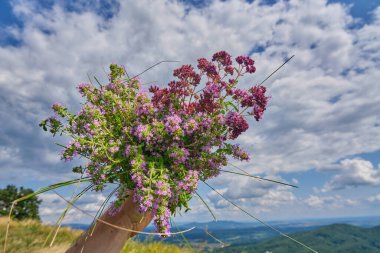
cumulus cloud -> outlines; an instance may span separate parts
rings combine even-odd
[[[374,168],[371,162],[361,159],[346,159],[340,162],[340,166],[341,170],[339,174],[334,175],[331,180],[326,183],[322,189],[325,193],[327,191],[344,189],[349,187],[368,186],[380,186],[380,167]]]
[[[339,195],[329,196],[322,196],[310,195],[310,196],[306,198],[303,200],[306,205],[312,208],[325,209],[337,209],[349,206],[353,206],[357,204],[357,200],[355,200],[347,198],[343,198],[343,197]]]
[[[349,13],[348,7],[338,3],[332,4],[325,0],[302,0],[280,1],[272,5],[266,5],[259,1],[247,2],[238,0],[222,1],[210,1],[202,8],[195,8],[180,1],[114,1],[98,0],[91,6],[85,1],[54,1],[46,8],[33,1],[13,1],[14,13],[23,25],[7,27],[6,32],[20,43],[16,45],[4,45],[0,47],[0,146],[0,176],[5,180],[22,180],[29,178],[54,180],[72,177],[70,170],[71,164],[60,163],[58,155],[61,150],[53,144],[53,140],[38,128],[39,121],[50,115],[50,105],[57,100],[68,105],[74,111],[78,109],[80,100],[74,85],[87,81],[87,73],[105,81],[107,65],[114,62],[124,64],[130,74],[138,73],[156,62],[167,59],[179,60],[183,63],[194,63],[197,57],[210,56],[213,52],[223,49],[235,55],[252,53],[258,69],[255,78],[242,83],[243,87],[259,82],[293,53],[296,57],[271,79],[266,82],[272,99],[264,119],[258,124],[251,119],[251,128],[239,140],[253,155],[252,161],[244,166],[249,172],[271,175],[281,172],[305,171],[314,168],[321,170],[328,168],[339,170],[334,163],[348,156],[380,150],[380,122],[378,116],[380,109],[380,86],[376,84],[380,77],[380,43],[380,8],[374,9],[372,21],[360,27],[353,26],[357,22]],[[249,190],[244,183],[231,185],[221,181],[223,188],[234,187],[234,192],[225,192],[233,199],[254,199],[258,205],[269,206],[289,201],[294,197],[291,192],[286,192],[283,201],[278,189],[268,188]],[[169,81],[172,68],[179,64],[162,64],[142,76],[143,82],[153,82],[163,85]],[[342,176],[338,176],[326,185],[328,190],[350,184]],[[108,14],[98,10],[110,3],[116,3]],[[363,176],[356,185],[368,180]],[[255,194],[263,197],[261,205]],[[369,172],[374,173],[375,169],[368,168]]]
[[[296,197],[289,187],[280,186],[274,183],[270,182],[254,181],[250,178],[231,177],[219,179],[218,184],[225,186],[216,190],[220,193],[227,199],[243,207],[251,210],[256,213],[269,212],[275,208],[281,206],[288,206],[294,203],[297,199]],[[228,207],[232,207],[230,203],[219,196],[219,194],[214,191],[210,191],[208,198],[216,209],[223,209]],[[280,181],[282,180],[279,178],[272,178]]]
[[[377,203],[375,202],[380,202],[380,194],[376,195],[374,195],[367,198],[367,199],[370,203],[371,202]]]
[[[19,158],[19,148],[12,148],[8,147],[0,146],[0,162],[4,163],[6,162],[13,161],[17,161]]]
[[[74,222],[87,223],[92,221],[92,217],[87,214],[94,216],[97,212],[102,204],[106,199],[107,193],[88,192],[84,195],[78,200],[73,204],[82,210],[78,210],[76,207],[71,207],[68,212],[64,219],[64,223],[70,223]],[[57,221],[60,216],[68,205],[67,201],[71,200],[72,195],[62,194],[66,201],[56,194],[54,193],[44,193],[38,196],[42,201],[39,210],[41,216],[45,222],[51,223]],[[78,189],[73,191],[78,194],[79,190]]]
[[[252,163],[256,171],[296,171],[326,166],[347,155],[378,150],[379,127],[375,127],[379,99],[375,91],[379,89],[371,80],[376,80],[379,74],[376,69],[368,67],[365,73],[356,73],[356,62],[361,61],[367,65],[375,60],[366,56],[372,52],[363,48],[374,42],[365,30],[375,29],[378,24],[378,14],[375,15],[375,21],[358,31],[347,28],[353,21],[346,8],[338,4],[329,4],[325,1],[300,1],[280,2],[271,6],[261,5],[256,1],[251,4],[236,0],[226,2],[214,1],[202,9],[189,8],[176,1],[150,3],[147,9],[145,1],[121,2],[117,13],[107,20],[93,12],[67,12],[59,3],[48,9],[38,10],[32,2],[25,1],[15,4],[15,13],[26,21],[25,27],[18,30],[18,37],[23,43],[17,48],[10,46],[0,48],[2,63],[1,87],[2,101],[13,109],[2,112],[2,118],[10,119],[2,131],[6,137],[12,135],[16,138],[2,140],[6,145],[17,147],[22,145],[28,136],[31,148],[25,147],[20,151],[24,155],[42,153],[47,149],[52,149],[47,138],[35,127],[38,121],[49,114],[49,105],[57,100],[69,104],[76,110],[79,98],[73,86],[87,79],[86,73],[104,75],[103,69],[111,62],[125,63],[129,72],[136,73],[161,59],[174,59],[192,63],[198,57],[223,48],[234,54],[243,54],[261,45],[265,50],[259,54],[254,54],[258,67],[257,81],[281,62],[286,55],[296,54],[295,60],[281,71],[276,81],[268,83],[272,100],[264,121],[251,129],[242,140],[256,156]],[[162,85],[168,80],[171,66],[163,65],[156,70],[147,73],[144,80],[157,82]]]

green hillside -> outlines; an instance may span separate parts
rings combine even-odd
[[[306,244],[321,253],[380,253],[380,226],[369,228],[362,228],[350,225],[338,224],[321,227],[311,231],[295,233],[291,235],[298,240]],[[8,242],[8,253],[63,253],[80,234],[83,231],[66,228],[61,228],[53,248],[41,248],[52,227],[33,221],[17,222],[13,221],[10,231]],[[230,253],[247,253],[251,252],[258,253],[303,253],[310,252],[286,238],[278,237],[248,244],[236,244],[223,248],[217,247],[213,252]],[[152,253],[195,253],[196,251],[190,249],[178,247],[172,244],[149,240],[143,243],[135,240],[129,240],[121,253],[133,252],[136,253],[143,253],[147,252]],[[3,247],[6,223],[6,218],[0,218],[0,246]]]
[[[362,228],[350,225],[342,224],[335,224],[322,227],[313,231],[303,232],[292,234],[292,237],[304,243],[320,253],[380,253],[380,226],[369,228]],[[310,253],[308,250],[286,238],[280,237],[266,240],[257,243],[238,245],[232,245],[223,249],[218,249],[218,252],[229,253],[247,253],[251,252],[258,253],[264,253],[268,252],[275,253]]]
[[[7,241],[7,253],[63,253],[70,245],[82,232],[81,230],[75,230],[68,228],[61,228],[57,236],[53,247],[42,247],[46,238],[53,228],[50,226],[44,225],[36,221],[29,221],[20,222],[12,221],[9,234],[9,237]],[[195,251],[178,247],[174,245],[167,244],[159,242],[140,243],[130,239],[126,244],[121,253],[168,253],[194,253]],[[0,247],[1,253],[3,248],[6,228],[7,220],[6,218],[0,218]]]

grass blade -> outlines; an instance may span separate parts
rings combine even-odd
[[[86,182],[90,180],[89,178],[82,178],[84,179],[79,179],[71,180],[55,184],[45,187],[41,188],[37,191],[20,198],[13,201],[12,204],[9,214],[9,217],[7,225],[5,238],[4,241],[4,253],[6,252],[7,240],[8,237],[10,224],[11,220],[11,216],[15,205],[19,202],[30,198],[38,195],[45,192],[69,185],[79,182],[81,180],[84,182]]]
[[[205,233],[215,240],[220,243],[222,248],[226,246],[227,246],[229,245],[224,243],[224,242],[217,238],[207,231],[207,230],[206,228]]]
[[[32,193],[20,198],[15,200],[16,203],[30,198],[45,192],[69,185],[74,184],[82,180],[82,182],[86,182],[90,181],[90,178],[86,177],[87,178],[77,179],[71,180],[55,184],[45,187],[41,188],[35,192]]]
[[[279,70],[292,59],[295,55],[292,55],[291,57],[287,59],[284,63],[275,70],[267,77],[259,84],[261,85],[273,75]]]
[[[51,242],[49,246],[49,247],[53,247],[52,246],[59,231],[59,230],[61,227],[63,220],[71,206],[69,203],[61,215],[58,221],[57,220],[58,226]],[[84,189],[74,197],[71,198],[71,202],[73,203],[75,202],[89,190],[95,185],[91,184]]]
[[[14,207],[14,206],[16,203],[15,201],[13,202],[12,203],[10,210],[7,224],[5,237],[4,242],[4,253],[6,253],[7,241],[8,236],[9,232],[9,229],[11,221],[11,215],[13,211]]]
[[[57,227],[60,223],[63,218],[62,218],[65,214],[67,212],[69,204],[64,211],[60,216],[56,222],[53,227]],[[44,242],[42,247],[45,247],[47,243],[47,242],[50,238],[50,237],[52,234],[54,230],[53,228],[46,238]],[[77,196],[80,194],[81,194],[80,192]],[[83,189],[82,193],[84,191]],[[88,188],[87,186],[86,188]]]
[[[95,218],[97,221],[109,226],[113,227],[117,229],[121,230],[138,234],[155,235],[168,235],[168,234],[164,233],[147,232],[134,230],[119,226],[116,225],[103,220],[95,217],[95,216],[84,210],[75,205],[76,204],[71,203],[72,207],[73,207],[83,213],[90,217]],[[194,229],[196,227],[191,227],[191,228],[177,232],[168,233],[170,234],[169,235],[174,235],[182,233],[185,233]],[[54,190],[52,191],[57,194],[60,198],[64,200],[65,202],[70,203],[70,201],[64,198],[64,197]]]
[[[187,239],[182,232],[181,234],[180,234],[182,238],[185,242],[186,246],[191,249],[194,250]],[[180,231],[176,224],[172,218],[170,218],[172,224],[173,224],[177,231]]]
[[[204,204],[207,208],[213,217],[214,221],[217,221],[217,218],[216,217],[209,206],[203,198],[199,195],[197,191],[195,191],[196,194]]]
[[[95,81],[97,82],[100,87],[102,87],[102,86],[98,79],[94,76]]]
[[[115,188],[107,197],[98,210],[95,216],[96,218],[100,217],[103,212],[103,211],[109,200],[113,195],[120,187],[121,186],[119,186]],[[91,224],[92,230],[90,234],[91,237],[95,229],[97,223],[96,219],[93,219],[92,226]]]
[[[162,63],[169,62],[178,62],[180,61],[168,60],[165,60],[161,61],[151,66],[140,73],[129,79],[133,79],[141,75],[149,70]]]
[[[88,73],[87,72],[87,76],[89,81],[91,85],[93,85],[92,81]]]
[[[88,240],[89,236],[92,236],[94,231],[97,224],[97,218],[99,218],[103,212],[104,209],[109,200],[112,196],[117,190],[121,186],[118,186],[112,191],[111,192],[107,197],[98,210],[90,226],[90,227],[86,233],[86,236],[82,247],[80,252],[82,253],[84,249],[86,241]],[[91,233],[90,231],[91,229]]]
[[[239,175],[250,177],[264,181],[272,182],[275,183],[279,184],[296,188],[298,188],[298,186],[290,184],[275,180],[271,179],[264,178],[259,176],[250,175],[249,173],[241,173],[230,171],[220,169],[218,170],[222,172],[229,173]]]

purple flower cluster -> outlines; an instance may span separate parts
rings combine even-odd
[[[185,123],[183,127],[186,133],[186,134],[190,135],[195,131],[196,131],[198,127],[198,123],[192,118],[190,119]]]
[[[183,178],[183,180],[178,181],[178,187],[179,191],[183,191],[188,193],[190,194],[194,192],[197,188],[197,184],[199,179],[199,172],[196,170],[189,170],[187,176]]]
[[[145,140],[143,141],[149,142],[151,137],[152,137],[152,134],[150,133],[150,129],[149,125],[148,125],[141,124],[137,125],[131,133],[132,134],[140,141]]]
[[[90,84],[80,84],[77,88],[86,101],[78,114],[70,114],[65,107],[57,103],[52,106],[56,116],[47,119],[40,124],[45,130],[49,129],[52,134],[61,133],[66,134],[74,139],[63,149],[62,158],[68,161],[79,155],[89,159],[84,172],[91,178],[96,190],[103,190],[107,183],[120,183],[120,188],[117,197],[108,212],[116,213],[129,194],[133,194],[133,200],[138,204],[140,213],[151,212],[158,232],[170,234],[169,216],[182,208],[188,208],[187,204],[196,190],[198,180],[206,180],[219,175],[221,167],[227,165],[228,156],[244,161],[249,160],[249,154],[236,145],[232,145],[225,142],[235,139],[249,128],[248,124],[241,112],[252,107],[251,115],[260,120],[267,106],[268,99],[265,87],[256,85],[247,90],[235,88],[241,76],[255,72],[254,61],[247,56],[240,56],[236,58],[237,67],[233,66],[232,57],[226,51],[214,53],[211,61],[204,58],[198,59],[197,69],[190,65],[186,65],[174,70],[173,74],[176,79],[163,88],[151,86],[148,93],[142,89],[139,79],[130,79],[123,68],[112,64],[108,84],[97,87]],[[57,119],[57,115],[64,118],[66,125]],[[229,75],[229,81],[224,80]],[[202,77],[206,80],[201,83]]]
[[[221,51],[216,53],[215,53],[212,58],[212,61],[215,61],[226,67],[227,66],[231,66],[232,64],[231,56],[225,51]]]
[[[77,88],[79,92],[83,97],[87,95],[92,91],[92,87],[91,85],[87,83],[82,83],[84,84],[79,84],[77,87]]]
[[[222,87],[217,84],[216,84],[212,82],[208,82],[207,81],[205,90],[209,95],[210,93],[213,97],[218,98],[219,98],[220,94],[222,90]]]
[[[203,73],[204,73],[209,77],[216,81],[218,81],[220,80],[219,76],[217,71],[217,67],[211,62],[204,58],[200,58],[199,60],[198,58],[198,64],[197,66],[199,70]]]
[[[243,161],[246,161],[250,160],[250,156],[247,152],[240,148],[241,147],[237,144],[236,144],[232,146],[233,153],[233,157],[236,159]]]
[[[229,128],[231,132],[230,134],[230,138],[232,139],[236,139],[241,133],[246,131],[249,127],[249,126],[247,122],[243,116],[239,113],[235,112],[229,112],[226,116],[226,124]]]
[[[180,117],[177,115],[173,115],[171,116],[167,116],[166,119],[165,125],[166,131],[168,131],[170,133],[174,133],[181,128],[180,124],[182,121],[181,117]]]
[[[226,74],[233,75],[234,71],[234,66],[233,68],[232,63],[231,56],[225,51],[222,51],[215,53],[212,58],[212,61],[214,61],[222,65]]]
[[[249,113],[255,117],[256,121],[259,121],[262,117],[263,114],[266,109],[266,108],[268,101],[269,98],[265,95],[266,91],[266,87],[262,86],[255,86],[251,88],[250,87],[249,92],[253,95],[255,102],[255,103],[253,106],[253,111]]]
[[[190,153],[189,152],[186,148],[179,148],[175,147],[173,148],[172,148],[170,153],[169,156],[172,160],[174,165],[178,165],[183,164],[185,163]]]
[[[195,72],[192,66],[190,65],[184,65],[180,68],[175,70],[174,69],[173,76],[177,77],[181,80],[189,82],[191,85],[195,86],[199,84],[201,79],[201,76]]]
[[[254,73],[256,71],[256,67],[254,65],[254,60],[247,56],[239,56],[236,58],[236,62],[244,67],[246,72],[249,73]]]

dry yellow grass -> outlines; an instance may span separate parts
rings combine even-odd
[[[137,242],[133,240],[129,240],[125,245],[121,252],[119,253],[195,253],[195,251],[187,248],[181,248],[174,245],[162,243],[163,242],[155,242],[143,243]]]
[[[78,230],[74,230],[69,228],[61,228],[57,236],[53,247],[49,248],[50,247],[42,247],[46,239],[49,234],[54,228],[50,226],[41,224],[40,222],[31,220],[27,220],[23,221],[12,221],[9,231],[7,243],[7,252],[10,253],[26,253],[37,252],[41,253],[56,252],[64,252],[76,238],[80,235],[82,231]],[[5,234],[7,222],[7,218],[0,218],[0,245],[3,246],[4,244]]]
[[[63,253],[69,248],[70,244],[69,243],[67,244],[63,244],[55,246],[48,248],[38,249],[31,252],[33,253]]]
[[[69,247],[83,231],[79,230],[75,230],[68,228],[61,228],[57,236],[53,247],[42,247],[48,235],[54,228],[50,226],[39,223],[41,222],[30,220],[24,221],[12,221],[9,232],[7,243],[7,253],[64,253]],[[126,244],[121,253],[194,253],[195,251],[188,249],[180,248],[174,245],[167,244],[160,242],[141,243],[130,239]],[[1,252],[4,244],[5,232],[8,219],[0,216],[0,248]]]

